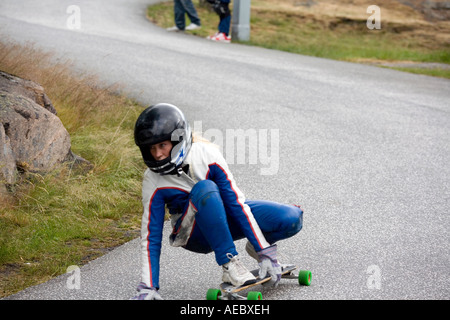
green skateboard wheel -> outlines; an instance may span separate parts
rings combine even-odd
[[[247,299],[248,300],[262,300],[262,296],[261,292],[257,292],[251,291],[252,292],[248,292]]]
[[[311,271],[307,270],[301,270],[299,271],[298,280],[300,285],[304,285],[309,286],[311,283]]]
[[[221,295],[221,291],[220,289],[216,289],[210,288],[212,289],[208,289],[206,296],[206,300],[219,300],[219,298]]]

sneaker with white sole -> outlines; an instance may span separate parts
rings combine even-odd
[[[211,40],[219,34],[219,32],[216,33],[212,36],[207,36],[206,39]]]
[[[201,27],[202,26],[192,23],[190,25],[185,28],[185,30],[191,31],[194,30],[201,28]]]
[[[222,265],[223,273],[222,281],[226,283],[230,283],[234,286],[248,285],[256,282],[256,279],[251,272],[247,270],[247,269],[243,264],[237,257],[227,253],[227,257],[231,260],[227,263]]]
[[[226,34],[221,32],[217,32],[216,34],[212,36],[208,36],[207,39],[210,40],[220,42],[230,43],[231,41],[231,37],[227,36]]]
[[[170,27],[165,30],[172,32],[176,31],[174,32],[185,31],[181,29],[180,29],[176,26],[172,26],[174,27]]]

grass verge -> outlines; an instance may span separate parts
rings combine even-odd
[[[392,0],[382,5],[383,18],[381,30],[371,30],[367,28],[366,23],[369,16],[366,12],[368,5],[373,4],[363,0],[341,1],[322,1],[318,4],[309,8],[298,4],[303,2],[288,0],[253,0],[251,11],[251,39],[246,44],[295,53],[338,60],[357,62],[373,60],[380,61],[400,61],[450,63],[450,44],[448,36],[450,28],[448,23],[429,23],[411,9]],[[217,32],[218,16],[206,5],[200,5],[198,0],[193,0],[202,21],[202,28],[189,32],[202,38]],[[147,16],[152,22],[164,28],[174,25],[173,5],[171,1],[148,6]],[[450,78],[450,72],[446,69],[395,68],[399,70],[441,77]]]
[[[14,199],[11,203],[0,206],[0,297],[8,296],[26,287],[40,283],[65,272],[69,265],[82,265],[115,247],[139,235],[141,212],[141,183],[144,166],[133,140],[133,126],[143,107],[121,95],[115,93],[116,87],[103,88],[95,77],[86,75],[74,76],[69,62],[52,63],[51,55],[36,49],[31,45],[23,46],[3,41],[0,44],[0,70],[34,81],[42,85],[56,109],[61,120],[71,135],[73,152],[93,163],[92,171],[81,173],[64,166],[46,175],[25,173],[20,184],[14,185]]]

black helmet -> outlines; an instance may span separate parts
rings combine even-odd
[[[176,173],[177,169],[181,166],[189,151],[192,143],[192,135],[190,127],[183,114],[176,106],[165,103],[159,103],[145,109],[138,118],[135,125],[134,135],[135,143],[140,148],[145,164],[153,171],[162,174],[171,174]],[[155,144],[162,142],[170,139],[173,145],[171,152],[168,158],[160,161],[155,160],[151,154],[150,147]]]

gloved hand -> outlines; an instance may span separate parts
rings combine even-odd
[[[142,282],[137,286],[138,295],[137,295],[130,300],[163,300],[156,288],[152,287],[148,287]]]
[[[267,274],[271,276],[273,284],[276,287],[281,279],[281,274],[282,270],[280,265],[277,260],[277,248],[276,244],[266,248],[258,252],[257,253],[260,261],[259,264],[260,265],[259,278],[264,279],[267,275]]]

